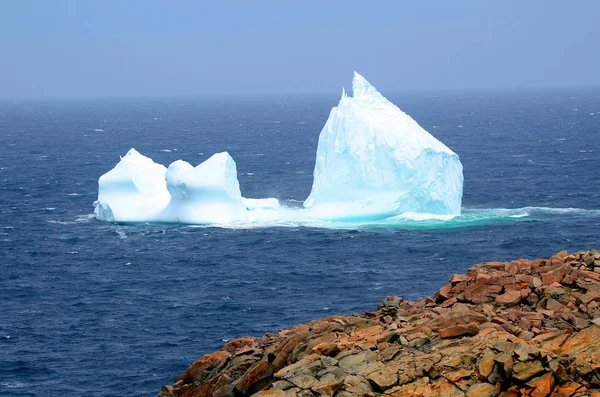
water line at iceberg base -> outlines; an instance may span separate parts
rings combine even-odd
[[[281,203],[275,198],[251,199],[242,197],[237,176],[236,163],[227,152],[217,153],[195,167],[182,160],[174,161],[168,168],[131,149],[113,169],[100,177],[98,195],[94,212],[98,220],[129,224],[143,223],[182,224],[194,227],[253,228],[278,227],[307,227],[337,229],[441,229],[483,225],[492,223],[533,221],[566,215],[572,217],[600,217],[600,210],[538,207],[484,209],[480,208],[462,208],[463,179],[462,168],[458,155],[426,131],[414,120],[380,94],[366,79],[355,72],[352,84],[353,98],[343,92],[338,106],[333,108],[319,136],[312,191],[301,207],[292,201]]]
[[[461,215],[440,215],[421,213],[408,213],[377,219],[358,220],[354,219],[345,219],[327,220],[310,217],[305,209],[299,206],[293,201],[281,203],[276,198],[258,199],[244,199],[248,213],[248,218],[244,220],[224,223],[188,224],[179,224],[182,226],[194,228],[254,229],[263,228],[282,227],[295,228],[300,227],[334,229],[341,230],[428,230],[471,227],[520,222],[545,221],[557,217],[566,216],[585,219],[596,218],[600,220],[600,210],[575,208],[530,207],[514,208],[463,208]],[[157,223],[174,224],[170,222],[165,222],[148,220],[137,222],[117,222],[121,224],[140,224]]]
[[[307,227],[345,230],[349,229],[366,230],[426,230],[470,227],[513,222],[543,221],[553,217],[568,216],[576,218],[600,218],[600,210],[595,210],[572,208],[528,207],[511,209],[505,208],[497,208],[477,209],[463,208],[462,213],[455,216],[418,213],[407,213],[377,220],[356,221],[352,220],[324,220],[311,218],[303,216],[303,209],[281,206],[280,209],[256,211],[250,211],[253,219],[249,221],[224,224],[200,225],[187,225],[191,227],[217,227],[235,229],[244,229],[274,227]]]

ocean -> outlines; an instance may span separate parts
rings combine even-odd
[[[121,225],[97,221],[92,214],[99,176],[111,169],[131,147],[165,165],[180,158],[197,165],[215,152],[228,151],[236,161],[243,197],[275,197],[288,206],[299,206],[310,192],[318,135],[338,97],[333,94],[251,98],[27,101],[0,102],[0,396],[153,396],[200,356],[220,348],[225,341],[244,335],[260,335],[323,316],[371,311],[389,294],[414,299],[434,294],[450,277],[481,261],[547,257],[562,249],[573,251],[600,247],[600,88],[495,92],[394,94],[385,95],[460,156],[464,169],[464,215],[461,220],[322,228],[301,226],[249,228],[196,227],[172,225]]]

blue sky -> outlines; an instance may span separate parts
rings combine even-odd
[[[349,87],[353,70],[362,74],[381,90],[390,91],[509,89],[533,87],[600,86],[600,0],[559,1],[550,0],[430,1],[241,1],[69,0],[57,1],[1,0],[0,5],[0,98],[119,97],[246,95],[339,91],[342,86]]]

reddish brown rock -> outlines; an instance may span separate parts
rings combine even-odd
[[[500,391],[500,385],[494,385],[487,383],[476,383],[469,387],[466,393],[466,397],[493,397],[498,395]]]
[[[554,375],[550,372],[547,373],[532,379],[526,383],[529,386],[534,389],[530,395],[533,397],[542,397],[549,396],[551,393],[555,383]]]
[[[586,391],[587,389],[586,387],[576,382],[569,381],[561,385],[560,384],[556,390],[556,393],[560,395],[569,397],[572,396],[577,393],[582,393]]]
[[[562,280],[566,274],[568,269],[568,265],[563,265],[559,267],[542,274],[541,275],[543,285],[549,285],[553,283],[562,281]]]
[[[456,284],[462,282],[469,281],[470,279],[471,278],[467,275],[463,274],[455,274],[451,276],[449,281],[453,284]]]
[[[555,299],[553,298],[548,298],[546,304],[546,309],[555,312],[562,312],[566,310],[566,307]]]
[[[317,345],[312,348],[312,352],[322,355],[327,356],[331,356],[335,354],[340,350],[338,345],[336,344],[338,343],[330,342],[324,342]]]
[[[493,368],[495,364],[495,354],[489,350],[483,354],[479,360],[477,364],[477,368],[481,378],[487,378],[492,372]]]
[[[452,298],[452,286],[449,284],[447,284],[438,291],[436,295],[444,299],[448,299]]]
[[[464,290],[464,299],[469,302],[478,304],[481,303],[491,302],[502,290],[502,286],[500,285],[471,284]]]
[[[231,356],[231,354],[225,351],[219,351],[214,353],[206,355],[196,361],[182,374],[175,380],[185,383],[202,382],[207,380],[214,371],[220,369]]]
[[[496,301],[496,304],[501,305],[514,305],[518,304],[521,300],[522,297],[520,292],[516,290],[511,290],[513,291],[508,291],[503,294],[498,296],[495,301]]]
[[[470,377],[473,373],[472,371],[465,369],[460,369],[455,371],[444,374],[443,376],[447,379],[453,383],[455,383],[464,378]]]
[[[600,287],[598,288],[594,288],[589,290],[581,297],[581,301],[586,305],[592,302],[600,302]]]

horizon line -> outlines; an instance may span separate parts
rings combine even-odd
[[[337,101],[339,97],[339,90],[334,91],[297,91],[262,93],[244,93],[240,92],[232,93],[190,94],[151,94],[147,95],[139,94],[79,95],[55,96],[51,95],[45,96],[0,97],[0,103],[13,102],[63,101],[80,100],[86,101],[97,100],[162,100],[185,99],[226,99],[275,98],[297,96],[301,97],[310,96],[327,96],[332,95]],[[409,94],[414,95],[451,94],[469,94],[500,93],[540,91],[590,90],[600,90],[600,83],[590,85],[565,85],[543,86],[498,87],[440,88],[425,88],[378,90],[384,96],[388,95]]]

